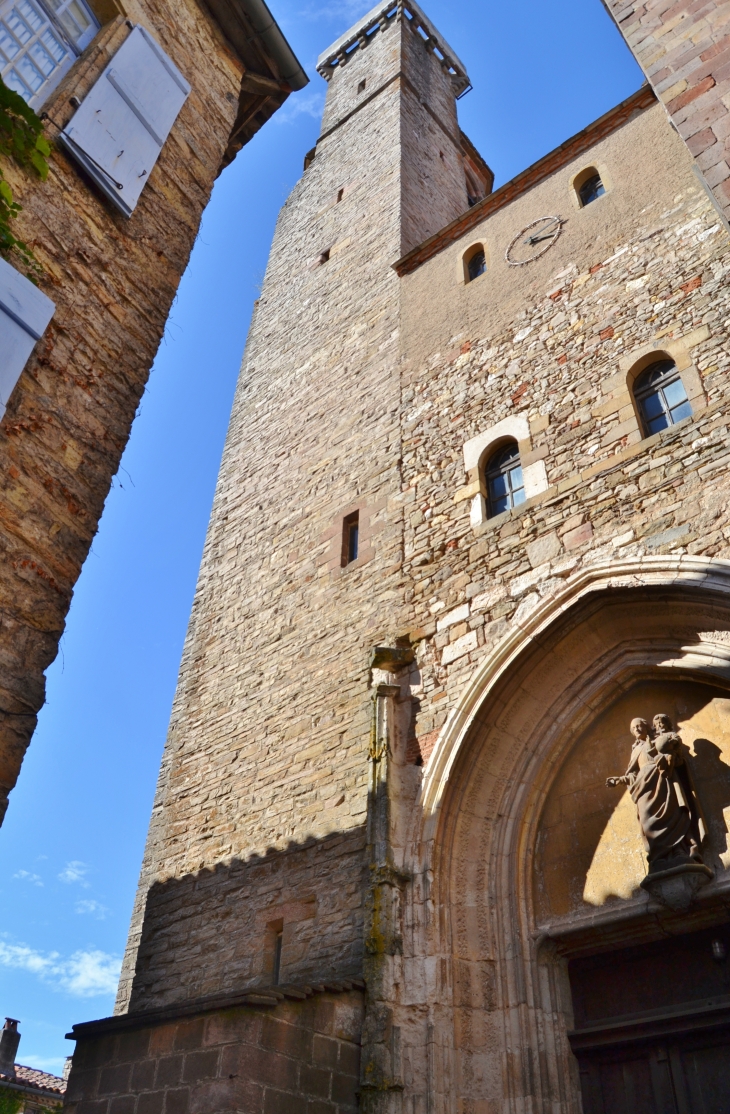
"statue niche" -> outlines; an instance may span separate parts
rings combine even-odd
[[[627,785],[635,805],[648,861],[648,873],[641,886],[662,903],[674,909],[687,909],[692,902],[699,888],[713,878],[713,873],[703,862],[701,849],[706,836],[706,829],[684,745],[667,714],[656,714],[651,727],[643,718],[632,719],[630,727],[634,740],[626,774],[606,779],[607,786]]]

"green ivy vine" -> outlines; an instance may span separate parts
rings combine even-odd
[[[0,1114],[18,1114],[23,1103],[23,1095],[9,1089],[2,1088],[0,1091]]]
[[[47,159],[50,154],[50,146],[43,132],[43,123],[37,115],[16,92],[8,88],[0,77],[0,155],[11,159],[23,168],[31,170],[43,180],[47,177],[49,168]],[[15,255],[32,278],[42,273],[42,269],[30,247],[23,241],[15,237],[11,229],[11,222],[23,208],[16,200],[0,166],[0,255],[6,258]]]

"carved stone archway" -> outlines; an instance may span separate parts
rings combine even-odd
[[[417,1043],[428,1045],[422,1065],[431,1111],[580,1112],[577,1065],[566,1037],[573,1021],[563,942],[602,931],[606,940],[647,939],[647,922],[661,927],[665,913],[643,892],[599,910],[580,910],[558,924],[546,924],[534,905],[534,866],[540,820],[551,786],[566,760],[599,714],[638,683],[668,680],[709,683],[730,693],[730,647],[721,635],[730,630],[730,563],[685,557],[659,557],[587,568],[513,630],[481,666],[443,731],[425,771],[421,797],[413,820],[402,978],[409,1007],[394,1005],[414,1080],[419,1075]],[[723,908],[730,881],[722,872],[702,895],[702,909]],[[674,931],[683,931],[675,916]]]

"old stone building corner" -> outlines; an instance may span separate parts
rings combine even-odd
[[[30,248],[31,258],[4,242],[0,266],[0,823],[45,697],[45,671],[56,656],[73,590],[89,549],[131,428],[168,315],[217,175],[294,91],[309,81],[263,0],[183,0],[175,5],[154,0],[35,0],[0,0],[0,76],[9,90],[42,116],[41,142],[49,152],[47,179],[7,157],[1,171],[20,209],[11,234]],[[11,131],[4,108],[3,136]]]

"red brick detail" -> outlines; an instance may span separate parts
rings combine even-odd
[[[687,294],[698,288],[702,285],[702,276],[698,275],[687,282],[680,285],[680,289]]]
[[[439,735],[439,731],[435,730],[419,737],[417,741],[422,759],[424,764],[427,762],[434,748]]]
[[[599,335],[601,340],[604,341],[613,337],[614,335],[614,326],[609,326],[602,330]]]
[[[589,522],[569,531],[564,535],[563,540],[566,549],[569,550],[575,549],[585,544],[591,540],[593,536],[593,524]]]
[[[715,78],[711,75],[709,75],[696,85],[689,87],[667,104],[667,108],[670,113],[675,112],[684,107],[716,85]]]
[[[590,274],[594,274],[602,268],[604,264],[602,263],[598,263],[590,268],[589,271]]]
[[[559,357],[558,358],[558,364],[562,365],[567,363],[567,354],[564,354]]]
[[[519,386],[511,396],[511,400],[514,406],[519,401],[526,392],[528,388],[528,383],[524,383]]]
[[[708,127],[690,137],[687,141],[687,145],[691,153],[696,157],[709,147],[716,143],[716,137],[712,129]]]

